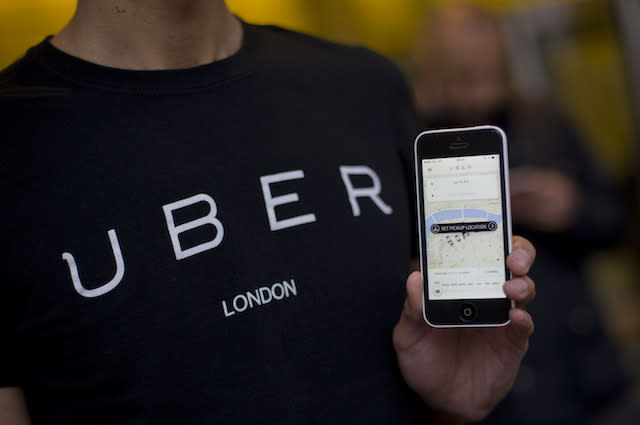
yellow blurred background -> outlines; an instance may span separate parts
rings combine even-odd
[[[603,32],[601,28],[594,28],[594,34],[588,34],[581,43],[567,44],[562,50],[554,49],[547,65],[553,78],[554,95],[561,104],[565,105],[596,155],[603,159],[603,165],[616,180],[623,180],[632,173],[628,148],[633,132],[620,55],[611,33]],[[269,1],[250,0],[228,0],[229,8],[248,22],[274,24],[342,42],[365,45],[394,59],[402,66],[406,64],[407,56],[424,20],[425,11],[430,7],[447,0],[276,0]],[[0,0],[0,68],[4,68],[23,54],[27,48],[39,42],[46,36],[59,31],[72,15],[75,7],[75,0]],[[595,9],[590,13],[599,13],[598,6],[603,1],[577,0],[477,0],[503,14],[514,14],[561,4],[584,4],[583,9]]]
[[[406,53],[420,25],[425,8],[432,4],[442,3],[447,0],[274,0],[270,1],[248,0],[227,0],[231,10],[249,22],[276,25],[344,42],[363,44],[388,55],[395,56]],[[38,42],[47,35],[57,32],[73,14],[76,0],[0,0],[0,68],[4,67],[17,58],[30,46]],[[478,2],[499,10],[504,10],[539,4],[564,2],[561,0],[483,0]],[[563,0],[567,2],[575,2],[581,0]]]
[[[612,179],[625,191],[628,198],[632,200],[638,169],[633,159],[637,154],[635,129],[623,55],[610,9],[612,2],[604,0],[479,0],[514,22],[528,22],[538,16],[559,16],[570,12],[570,27],[566,29],[566,36],[544,46],[541,50],[549,95],[564,107],[587,143],[589,149]],[[443,0],[228,0],[229,8],[248,22],[274,24],[342,42],[365,45],[392,58],[406,71],[413,42],[421,27],[428,9]],[[607,319],[609,329],[619,342],[637,353],[640,339],[640,308],[637,279],[638,267],[638,241],[632,241],[636,248],[623,248],[597,256],[589,265],[595,294]],[[0,68],[4,68],[23,54],[28,47],[39,42],[47,35],[57,32],[73,14],[76,0],[0,0]],[[637,203],[633,212],[637,216]]]

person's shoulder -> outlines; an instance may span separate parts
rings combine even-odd
[[[273,25],[260,25],[246,24],[247,30],[251,33],[251,37],[257,39],[262,53],[272,62],[294,68],[308,68],[313,67],[324,72],[339,73],[345,76],[356,76],[360,79],[397,80],[402,78],[400,71],[390,59],[366,47],[342,43],[326,39]]]
[[[309,34],[289,29],[274,25],[264,25],[246,24],[248,29],[257,33],[266,41],[284,48],[295,50],[288,50],[289,54],[295,53],[328,55],[339,55],[349,58],[355,55],[357,59],[364,59],[387,62],[382,56],[362,46],[352,45],[334,41]]]
[[[34,58],[34,51],[38,49],[40,45],[33,47],[27,51],[25,55],[11,64],[0,72],[0,105],[14,104],[63,94],[63,90],[50,84],[42,70]]]
[[[24,60],[24,57],[0,71],[0,102],[3,102],[13,98],[27,88],[22,84],[19,77]]]

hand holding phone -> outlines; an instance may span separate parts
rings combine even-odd
[[[513,237],[513,251],[507,260],[514,277],[504,285],[504,290],[517,305],[509,311],[509,325],[497,327],[432,327],[425,323],[423,316],[423,282],[420,272],[413,272],[406,281],[407,296],[403,311],[393,333],[393,343],[402,375],[410,388],[417,393],[432,410],[434,423],[454,423],[475,422],[484,418],[511,388],[519,368],[520,363],[527,350],[529,337],[533,331],[534,325],[531,317],[523,308],[535,297],[535,283],[526,275],[535,260],[535,249],[528,241],[520,237]]]
[[[512,305],[501,287],[511,276],[505,261],[511,249],[511,225],[509,195],[508,162],[506,136],[501,129],[491,126],[467,128],[428,131],[422,133],[416,138],[415,149],[420,243],[420,258],[424,289],[423,302],[424,320],[434,327],[479,326],[501,326],[509,323],[509,311]]]
[[[507,172],[506,136],[495,126],[423,133],[416,139],[416,162],[420,227],[421,273],[413,272],[406,282],[407,297],[402,314],[393,332],[393,343],[402,375],[410,388],[417,393],[432,410],[434,421],[456,423],[482,420],[508,392],[514,381],[534,327],[532,318],[523,308],[535,297],[535,284],[527,275],[535,257],[535,250],[531,243],[520,237],[511,238]],[[491,263],[481,263],[489,256],[478,257],[473,254],[487,252],[488,245],[503,258],[499,267]],[[471,276],[485,277],[501,273],[499,288],[467,278]],[[440,225],[433,233],[427,222],[433,216],[432,225]],[[472,254],[465,256],[453,255],[457,252]],[[484,238],[471,238],[483,232]],[[461,245],[474,240],[470,247]],[[513,242],[513,252],[507,256]],[[434,254],[428,250],[437,246]],[[465,311],[469,305],[474,308],[470,311]]]

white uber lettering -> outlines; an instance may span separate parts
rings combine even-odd
[[[256,305],[262,305],[262,301],[257,291],[255,293],[251,292],[247,292],[246,294],[249,302],[249,307],[252,308]]]
[[[248,306],[248,302],[246,297],[244,295],[240,294],[233,299],[233,306],[235,310],[235,311],[242,312],[246,310]],[[239,304],[239,299],[243,303]]]
[[[297,296],[297,289],[295,283],[296,282],[292,279],[291,278],[291,283],[290,283],[286,281],[281,282],[283,283],[285,288],[285,292],[287,293],[287,298],[289,295],[289,293],[293,293],[294,296]]]
[[[288,298],[298,296],[296,283],[293,278],[289,281],[277,282],[270,286],[263,286],[256,289],[235,295],[230,303],[225,300],[221,301],[223,312],[225,317],[230,317],[238,313],[242,313],[248,310],[260,307],[273,301],[281,301]]]
[[[272,300],[272,296],[271,292],[268,287],[262,287],[258,289],[260,296],[260,297],[263,304],[266,304],[271,302]]]
[[[376,173],[369,167],[365,166],[340,166],[339,168],[343,182],[347,191],[352,210],[354,216],[360,216],[361,212],[357,199],[359,197],[369,197],[384,214],[389,215],[392,213],[392,208],[381,199],[379,195],[381,191],[381,185],[380,180]],[[373,183],[372,187],[364,187],[354,188],[350,176],[353,175],[365,175],[370,177]]]
[[[75,259],[73,255],[67,252],[62,254],[62,259],[67,262],[74,288],[80,295],[87,298],[91,298],[103,295],[111,291],[122,281],[125,271],[125,265],[115,230],[111,229],[107,232],[110,240],[111,247],[116,264],[116,271],[114,276],[110,281],[105,284],[93,289],[86,289],[81,281]]]
[[[222,301],[223,309],[225,317],[229,317],[235,314],[236,314],[234,310],[230,311],[229,311],[227,306],[226,301]]]
[[[271,291],[273,295],[273,298],[277,300],[282,300],[285,296],[285,291],[283,285],[279,283],[276,283],[271,287]],[[279,288],[279,294],[276,292]]]
[[[271,231],[274,231],[305,224],[315,222],[316,218],[315,214],[310,213],[282,220],[277,219],[275,211],[276,206],[295,202],[299,201],[299,197],[297,193],[289,193],[281,196],[273,197],[270,188],[270,184],[279,182],[304,178],[304,173],[301,169],[292,171],[269,175],[260,177],[261,184],[268,218]]]
[[[215,201],[208,194],[200,194],[168,204],[164,205],[163,210],[174,251],[177,261],[217,247],[222,241],[224,233],[224,228],[221,222],[216,218],[217,212],[217,207]],[[213,225],[216,230],[216,236],[211,240],[187,249],[183,249],[179,240],[179,234],[208,224]],[[200,202],[205,202],[209,205],[210,209],[209,213],[205,216],[176,226],[174,222],[173,211],[192,205]]]

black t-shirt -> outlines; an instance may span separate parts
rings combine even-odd
[[[45,41],[30,50],[25,57],[0,74],[0,116],[3,135],[0,154],[1,219],[0,286],[0,385],[23,387],[34,424],[237,424],[412,423],[423,410],[398,373],[390,335],[401,311],[411,246],[410,146],[415,130],[408,93],[400,74],[387,60],[365,49],[342,46],[281,29],[244,24],[245,38],[241,51],[227,59],[187,70],[133,71],[103,67],[66,55]]]

